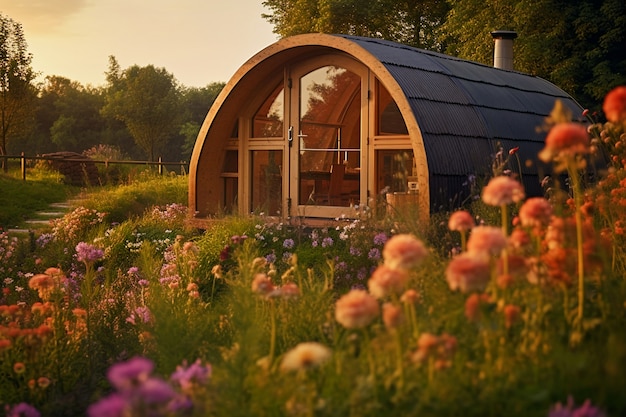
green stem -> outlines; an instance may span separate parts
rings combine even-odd
[[[575,206],[576,234],[577,238],[578,282],[578,311],[577,318],[579,330],[582,330],[582,325],[584,310],[584,263],[583,240],[583,226],[581,209],[581,192],[579,179],[575,161],[570,161],[568,168],[569,174],[572,182]]]
[[[501,207],[502,227],[502,231],[505,237],[508,236],[508,207],[504,204],[502,204]],[[508,258],[508,254],[506,248],[502,250],[503,273],[505,275],[509,274]]]
[[[270,315],[270,324],[271,328],[270,339],[269,362],[269,366],[272,366],[275,353],[276,335],[276,321],[275,314],[274,301],[270,299],[269,303]]]

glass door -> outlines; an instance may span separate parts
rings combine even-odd
[[[292,182],[290,192],[293,206],[292,214],[300,216],[323,217],[336,217],[342,214],[349,214],[349,207],[359,204],[361,199],[361,136],[363,91],[362,87],[365,77],[356,69],[341,65],[329,65],[320,67],[304,66],[292,73],[296,90],[292,98],[292,114],[298,116],[293,125],[291,159],[292,168],[298,179]]]

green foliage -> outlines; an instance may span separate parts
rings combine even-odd
[[[519,0],[510,2],[454,0],[450,2],[451,10],[444,24],[439,27],[439,39],[446,44],[446,53],[490,65],[493,63],[493,42],[490,32],[494,30],[515,30],[518,34],[514,47],[515,69],[547,79],[574,96],[583,106],[592,108],[593,104],[599,102],[612,87],[626,83],[622,69],[626,62],[622,52],[625,34],[626,6],[621,0],[583,1],[566,3],[550,0],[537,1]]]
[[[29,218],[37,211],[44,209],[51,203],[63,201],[78,192],[75,188],[62,184],[58,176],[52,175],[42,171],[37,171],[25,181],[18,179],[11,175],[0,175],[0,189],[2,189],[0,196],[0,228],[6,228],[18,226],[22,226],[24,221]]]
[[[33,104],[36,98],[37,91],[34,82],[36,75],[31,66],[32,56],[27,50],[27,46],[22,27],[20,24],[5,16],[0,13],[0,155],[6,155],[9,143],[14,142],[27,136],[33,126]],[[8,170],[4,160],[1,160],[4,172]]]
[[[112,223],[119,223],[143,214],[146,209],[156,205],[161,205],[169,203],[187,204],[188,177],[173,175],[162,176],[142,170],[135,178],[130,180],[127,184],[92,190],[81,203],[85,206],[107,214],[107,222]]]
[[[176,131],[181,118],[180,105],[180,91],[173,76],[164,69],[152,66],[140,67],[135,65],[125,70],[115,79],[115,83],[110,86],[102,112],[110,117],[123,121],[139,147],[143,150],[150,161],[155,161],[157,156],[160,155],[166,143]]]
[[[441,50],[441,44],[435,35],[435,30],[444,20],[449,7],[446,2],[427,0],[412,1],[378,0],[374,1],[352,0],[336,0],[314,1],[293,0],[289,1],[267,0],[262,4],[272,12],[263,16],[274,26],[274,32],[283,37],[306,33],[338,33],[387,39],[412,46],[434,50]]]

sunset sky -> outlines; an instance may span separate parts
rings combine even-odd
[[[260,16],[268,11],[262,7],[262,0],[0,0],[0,13],[22,25],[29,52],[33,55],[32,69],[42,74],[40,80],[49,75],[62,76],[86,85],[99,86],[104,85],[109,55],[115,56],[122,69],[135,65],[143,66],[150,65],[164,68],[182,84],[191,87],[202,87],[213,82],[226,82],[245,61],[279,38],[272,32],[273,26]]]

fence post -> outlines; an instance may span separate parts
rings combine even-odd
[[[159,175],[161,175],[163,174],[163,170],[162,157],[159,157],[158,160],[158,171]]]
[[[21,164],[21,168],[22,178],[24,182],[26,179],[26,160],[24,152],[21,152],[21,159],[20,157]]]

